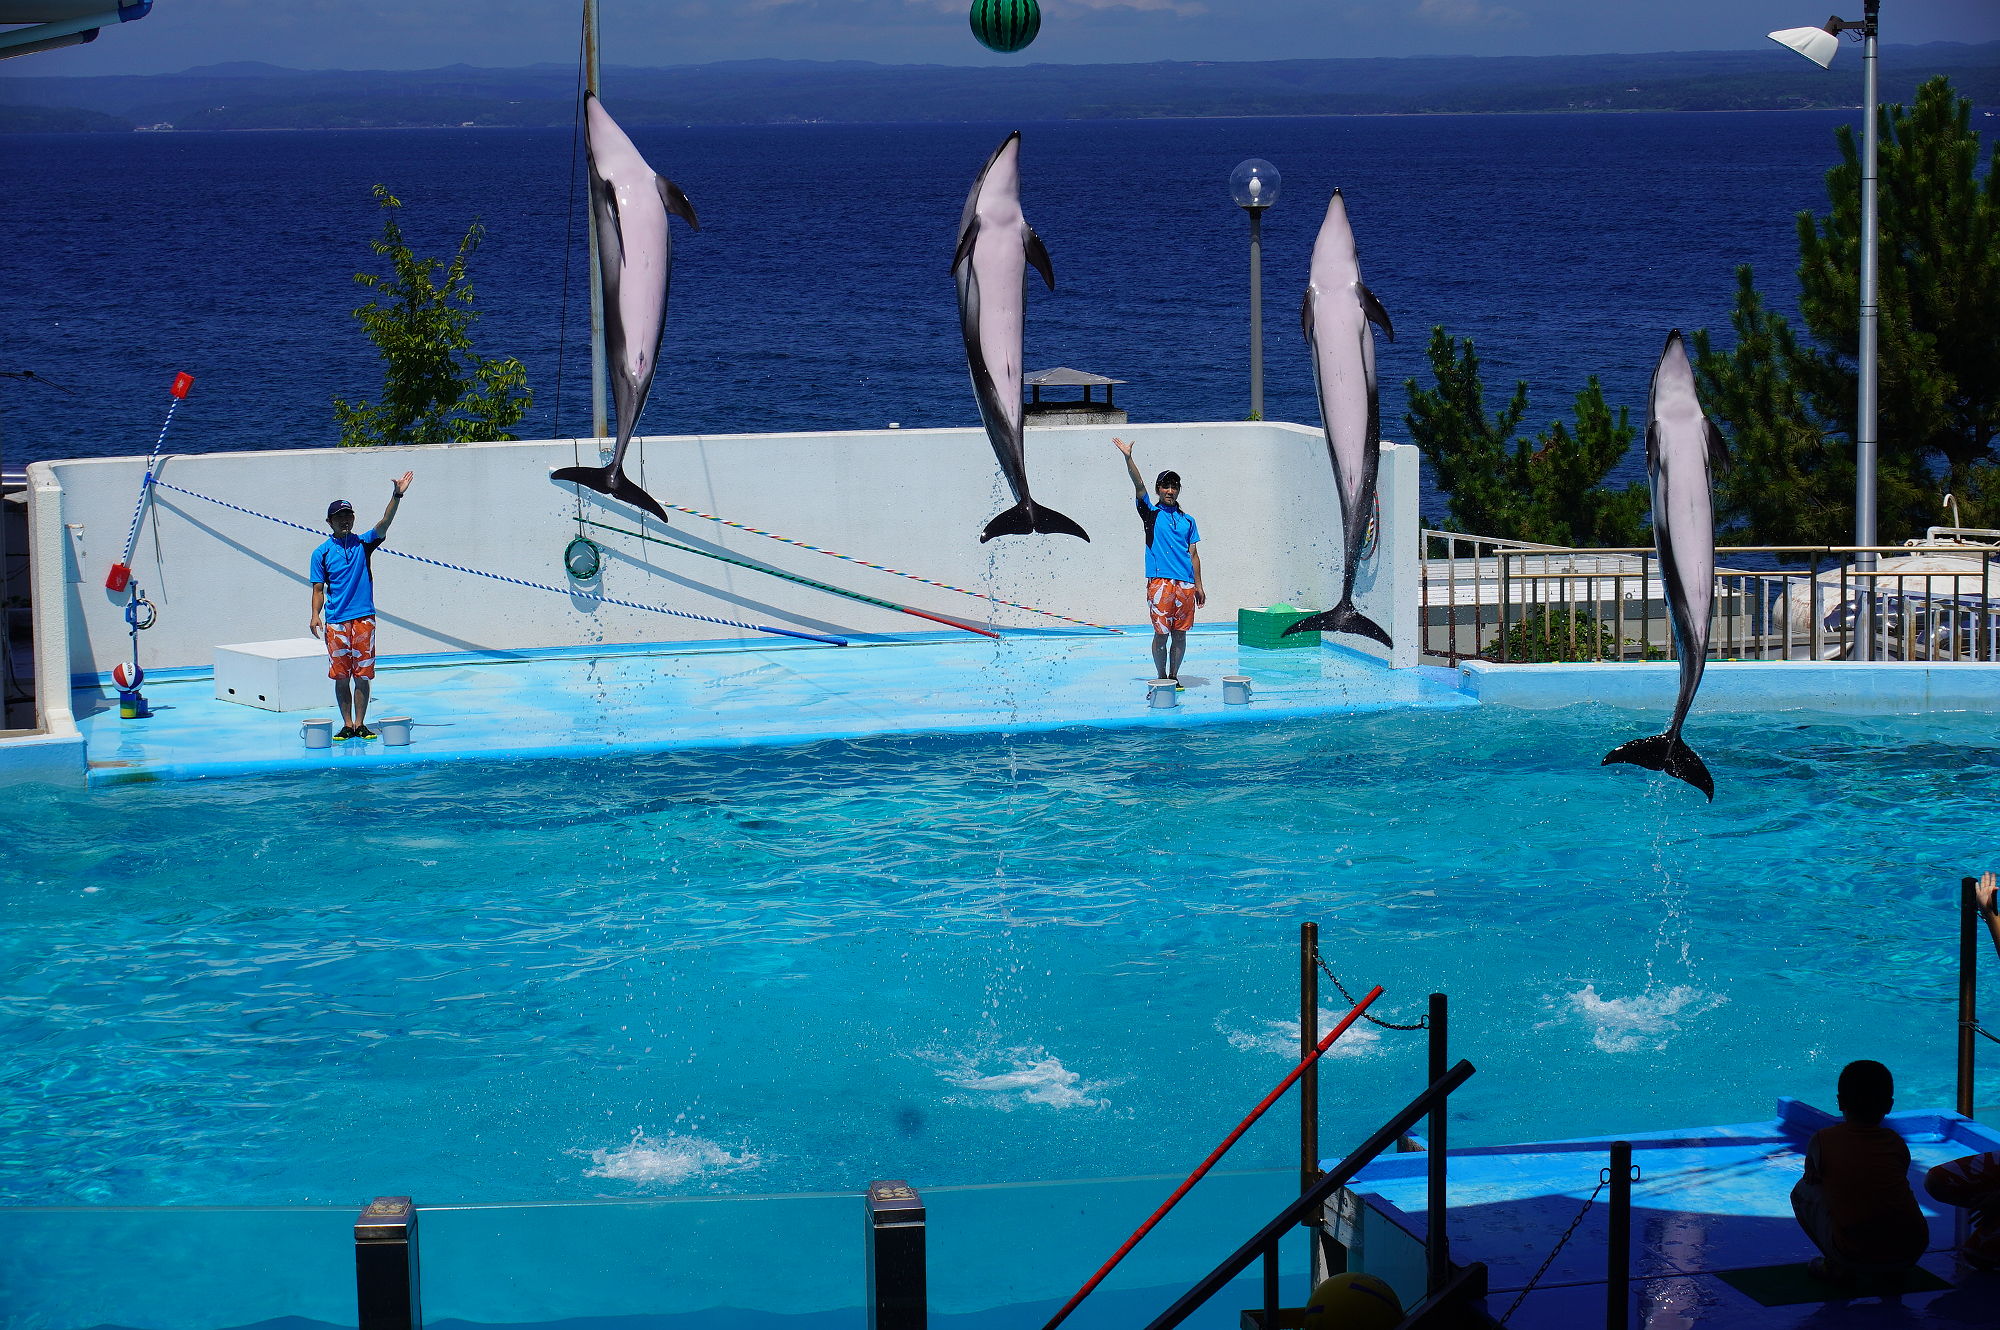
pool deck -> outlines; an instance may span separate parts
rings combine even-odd
[[[1951,1287],[1887,1294],[1843,1293],[1792,1272],[1782,1278],[1779,1305],[1765,1305],[1724,1278],[1742,1271],[1799,1266],[1818,1253],[1793,1216],[1789,1200],[1811,1132],[1837,1119],[1795,1100],[1781,1100],[1776,1121],[1627,1135],[1640,1176],[1632,1196],[1632,1327],[1764,1330],[1922,1325],[1942,1329],[2000,1326],[2000,1274],[1975,1272],[1955,1258],[1957,1212],[1936,1205],[1922,1191],[1922,1175],[1929,1167],[1964,1155],[2000,1149],[2000,1131],[1951,1113],[1899,1112],[1887,1119],[1906,1139],[1913,1157],[1912,1186],[1931,1226],[1931,1245],[1921,1267]],[[1487,1263],[1490,1291],[1485,1308],[1497,1319],[1507,1313],[1598,1183],[1613,1137],[1450,1151],[1449,1164],[1451,1259]],[[1426,1201],[1425,1155],[1386,1156],[1367,1167],[1352,1186],[1369,1205],[1358,1267],[1375,1271],[1379,1259],[1384,1277],[1421,1286],[1420,1250]],[[1606,1203],[1601,1195],[1551,1266],[1507,1322],[1511,1330],[1557,1330],[1605,1323]],[[1384,1215],[1398,1228],[1383,1243],[1365,1237]]]
[[[149,677],[143,690],[155,714],[145,720],[120,720],[115,689],[104,682],[72,693],[93,784],[447,761],[566,757],[913,733],[1189,725],[1478,704],[1450,670],[1392,670],[1359,653],[1333,646],[1280,650],[1239,647],[1231,627],[1191,632],[1177,708],[1148,708],[1150,633],[1013,634],[996,641],[960,635],[864,640],[847,647],[698,644],[387,659],[379,665],[370,717],[411,716],[413,741],[407,748],[354,740],[316,751],[305,748],[300,731],[304,718],[337,716],[329,683],[324,705],[282,714],[215,698],[209,671],[178,671]],[[1253,680],[1249,705],[1225,704],[1221,678],[1232,673]]]

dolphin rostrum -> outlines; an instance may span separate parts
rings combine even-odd
[[[1090,539],[1075,521],[1032,500],[1026,475],[1022,387],[1026,265],[1032,263],[1052,290],[1055,284],[1047,249],[1023,216],[1019,199],[1019,131],[997,147],[972,187],[964,209],[953,268],[968,366],[984,427],[1017,503],[988,522],[981,536],[982,543],[1004,534],[1059,533]]]
[[[616,444],[609,464],[602,467],[569,467],[553,472],[552,480],[573,482],[667,519],[664,509],[622,471],[622,461],[651,388],[666,316],[672,247],[667,215],[675,213],[699,230],[694,208],[672,181],[657,175],[593,94],[586,93],[586,133],[592,225],[598,242],[607,368],[616,411]]]
[[[1711,468],[1727,461],[1721,433],[1700,407],[1692,368],[1680,332],[1670,332],[1650,386],[1647,456],[1655,537],[1679,661],[1679,693],[1670,723],[1663,733],[1627,742],[1604,756],[1602,764],[1628,763],[1663,772],[1694,785],[1712,800],[1715,784],[1703,761],[1681,738],[1681,730],[1703,675],[1710,631],[1715,571]]]
[[[1391,318],[1360,278],[1356,248],[1341,191],[1335,188],[1311,254],[1308,285],[1302,302],[1301,322],[1310,350],[1319,404],[1343,514],[1344,562],[1341,599],[1335,607],[1292,624],[1286,634],[1328,630],[1359,635],[1392,647],[1390,634],[1354,607],[1353,590],[1376,500],[1380,454],[1379,408],[1371,321],[1393,341]]]

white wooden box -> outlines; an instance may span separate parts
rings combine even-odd
[[[214,667],[215,698],[278,712],[314,709],[325,711],[333,705],[333,689],[328,677],[329,657],[321,640],[310,637],[266,642],[217,646]]]

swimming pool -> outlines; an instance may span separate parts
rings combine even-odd
[[[1865,718],[1797,713],[1699,719],[1695,740],[1718,778],[1717,803],[1597,757],[1658,719],[1594,706],[1539,713],[1485,707],[1178,729],[917,736],[580,760],[420,767],[18,794],[0,816],[11,850],[0,873],[14,922],[0,945],[0,1072],[8,1086],[0,1194],[9,1204],[354,1203],[387,1191],[439,1202],[857,1189],[874,1176],[934,1184],[1164,1172],[1193,1163],[1284,1070],[1294,1040],[1296,923],[1317,918],[1326,955],[1353,987],[1382,982],[1391,1019],[1443,990],[1453,998],[1455,1049],[1481,1072],[1453,1101],[1458,1144],[1761,1117],[1777,1093],[1827,1100],[1839,1064],[1877,1055],[1898,1071],[1905,1105],[1949,1102],[1953,905],[1957,877],[1992,862],[2000,747],[1984,717]],[[1372,1126],[1420,1080],[1422,1036],[1358,1028],[1322,1077],[1330,1151]],[[1279,1114],[1239,1145],[1234,1168],[1292,1164],[1291,1115]]]

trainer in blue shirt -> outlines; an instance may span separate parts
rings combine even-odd
[[[340,740],[376,738],[365,722],[375,668],[374,634],[375,612],[370,559],[383,542],[414,473],[407,472],[393,483],[393,494],[380,521],[364,537],[353,534],[355,511],[346,499],[336,499],[328,506],[327,521],[334,534],[313,551],[309,565],[312,599],[309,631],[324,640],[330,659],[329,671],[344,724],[335,737]]]
[[[1182,482],[1176,471],[1162,471],[1155,480],[1156,499],[1149,497],[1141,474],[1132,456],[1133,444],[1114,438],[1114,446],[1123,454],[1146,535],[1145,570],[1149,611],[1155,634],[1151,648],[1157,677],[1173,679],[1178,687],[1178,671],[1184,655],[1186,634],[1193,624],[1196,610],[1206,604],[1198,545],[1201,536],[1195,519],[1178,505]]]

